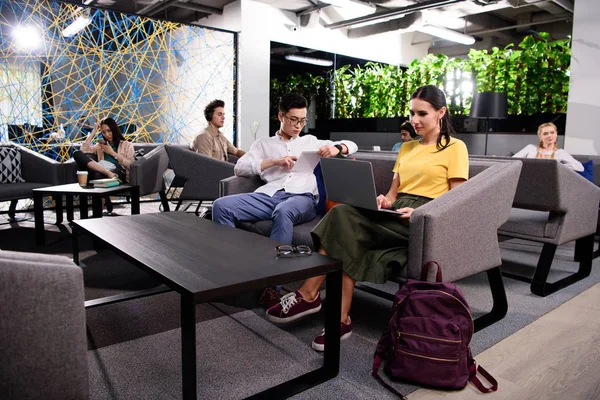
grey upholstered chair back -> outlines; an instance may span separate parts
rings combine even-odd
[[[130,183],[133,185],[138,185],[140,189],[140,195],[142,196],[159,192],[165,190],[165,185],[163,175],[168,168],[169,164],[169,158],[163,144],[146,147],[150,150],[132,164],[130,168]]]
[[[521,169],[521,161],[493,162],[470,160],[470,179],[461,185],[415,210],[411,217],[407,277],[419,279],[422,265],[429,261],[437,261],[442,267],[444,274],[444,281],[455,281],[501,265],[497,233],[498,229],[509,217]]]
[[[177,146],[170,145],[166,145],[166,150],[173,170],[176,176],[183,178],[186,182],[182,192],[179,197],[180,200],[216,200],[219,196],[220,181],[234,175],[234,164],[229,162],[217,160]]]
[[[65,257],[48,255],[0,251],[0,390],[0,398],[4,400],[43,399],[88,399],[88,368],[83,279],[82,270]]]

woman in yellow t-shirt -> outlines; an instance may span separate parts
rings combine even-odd
[[[383,284],[390,276],[393,268],[404,268],[408,257],[409,227],[410,217],[414,209],[436,198],[466,181],[468,177],[468,153],[464,142],[450,136],[454,132],[451,126],[444,93],[435,86],[428,85],[419,88],[412,94],[410,102],[410,120],[421,139],[402,144],[394,169],[394,175],[388,194],[378,196],[378,207],[398,210],[406,214],[400,216],[356,208],[346,205],[339,205],[330,210],[312,232],[313,242],[319,253],[340,259],[343,263],[342,309],[340,331],[340,338],[345,339],[351,335],[352,327],[349,315],[355,283],[360,280]],[[278,323],[288,322],[319,311],[321,307],[319,290],[326,276],[318,276],[306,280],[300,289],[281,298],[281,302],[267,310],[267,320]],[[314,350],[324,351],[324,332],[311,343]]]

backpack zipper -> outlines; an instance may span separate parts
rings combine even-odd
[[[426,359],[437,361],[447,362],[454,363],[458,363],[460,359],[448,359],[431,357],[418,354],[398,349],[395,349],[395,351],[406,354],[408,355]]]
[[[451,343],[460,343],[463,341],[461,340],[457,340],[445,339],[433,337],[422,335],[411,333],[399,331],[397,331],[397,337],[399,341],[401,336],[402,335],[407,336],[411,336],[421,338],[437,341]]]
[[[471,336],[475,335],[474,334],[474,323],[472,315],[468,307],[460,300],[456,297],[448,293],[441,290],[437,290],[431,289],[433,290],[416,290],[412,292],[408,295],[403,298],[396,306],[395,310],[392,316],[388,322],[388,326],[389,325],[396,315],[402,303],[410,294],[418,292],[438,292],[451,297],[454,299],[463,306],[463,307],[467,312],[471,320],[471,328],[472,326]]]

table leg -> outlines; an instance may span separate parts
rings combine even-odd
[[[87,219],[88,217],[88,210],[87,195],[81,195],[79,196],[80,202],[80,219]]]
[[[34,218],[35,232],[36,244],[40,245],[45,243],[44,218],[43,211],[43,194],[38,192],[34,192]]]
[[[56,219],[56,224],[62,224],[63,222],[63,212],[62,195],[60,194],[53,194],[52,197],[55,203]]]
[[[93,218],[101,218],[102,216],[102,198],[98,196],[92,196],[92,214]]]
[[[131,190],[131,215],[135,215],[140,213],[140,201],[139,186],[133,186]]]
[[[342,270],[333,272],[327,274],[326,283],[327,303],[325,313],[325,340],[324,363],[325,373],[328,378],[332,378],[338,375],[339,371],[340,355],[340,338],[339,334],[341,309],[342,285]]]
[[[72,234],[72,243],[73,261],[76,265],[80,265],[79,260],[79,239],[78,241],[79,232],[76,226],[73,223]]]
[[[74,212],[73,205],[73,195],[66,195],[66,205],[67,221],[69,222],[73,221],[74,217],[73,216]]]
[[[196,368],[196,322],[195,303],[191,295],[181,294],[181,311],[182,365],[182,383],[183,399],[188,400],[196,400],[196,387],[197,383]]]

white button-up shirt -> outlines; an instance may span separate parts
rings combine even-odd
[[[312,135],[297,136],[287,140],[283,139],[278,132],[275,136],[256,140],[251,146],[250,150],[237,161],[234,172],[238,176],[245,176],[258,175],[267,183],[254,191],[258,193],[264,193],[272,196],[278,191],[282,189],[289,193],[299,194],[304,193],[311,193],[318,197],[316,178],[313,173],[306,173],[296,172],[281,166],[274,166],[261,172],[261,161],[291,156],[299,156],[302,151],[314,151],[324,146],[329,146],[337,144],[344,144],[348,149],[348,155],[356,152],[358,148],[354,142],[345,140],[338,142],[327,140],[320,140]]]

